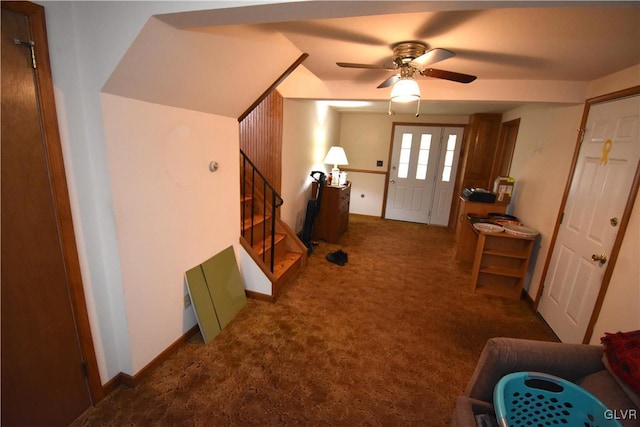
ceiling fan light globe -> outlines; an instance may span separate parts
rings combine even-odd
[[[420,90],[418,84],[415,80],[411,79],[399,79],[394,85],[392,89],[390,98],[392,102],[405,103],[416,101],[420,99]]]
[[[416,95],[404,95],[406,96],[401,96],[391,97],[391,101],[397,103],[409,103],[415,101],[416,101],[421,98],[420,97]]]

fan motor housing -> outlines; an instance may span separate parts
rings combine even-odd
[[[426,52],[427,46],[426,44],[421,42],[415,41],[405,41],[393,45],[393,62],[399,66],[405,64],[422,55]]]

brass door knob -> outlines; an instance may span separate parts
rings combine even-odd
[[[602,264],[606,263],[607,259],[607,257],[605,254],[601,254],[599,255],[593,254],[591,258],[592,258],[593,261],[598,261]]]

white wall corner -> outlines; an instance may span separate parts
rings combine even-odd
[[[237,251],[239,254],[239,266],[245,289],[251,291],[266,295],[272,295],[272,284],[268,278],[243,247],[239,244]]]

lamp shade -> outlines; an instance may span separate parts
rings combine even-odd
[[[418,84],[414,79],[410,78],[400,78],[393,86],[391,93],[390,100],[394,102],[402,103],[406,103],[418,100],[420,99],[420,90]]]
[[[332,164],[336,166],[339,165],[348,165],[348,161],[345,152],[343,148],[338,146],[332,146],[326,156],[324,160],[324,164]]]

